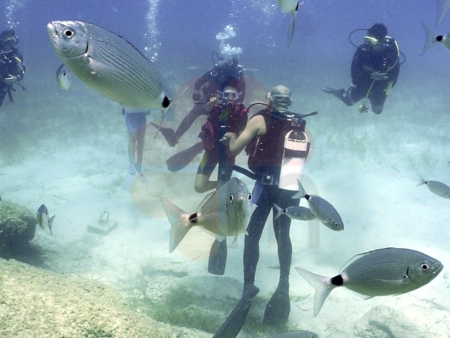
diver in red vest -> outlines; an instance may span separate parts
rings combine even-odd
[[[243,259],[244,275],[244,286],[242,298],[218,331],[214,337],[235,337],[244,323],[249,309],[251,300],[260,291],[255,285],[256,270],[259,258],[259,241],[268,217],[275,203],[284,207],[299,206],[299,199],[292,198],[298,190],[297,180],[301,175],[302,167],[307,157],[309,149],[309,142],[304,131],[306,123],[304,119],[305,115],[296,114],[288,111],[291,102],[291,91],[283,85],[274,86],[269,94],[270,105],[257,113],[248,120],[246,128],[239,135],[232,133],[225,133],[224,141],[228,144],[230,153],[235,156],[245,148],[248,157],[248,167],[252,171],[251,175],[256,181],[252,196],[252,202],[257,205],[251,217],[245,238],[245,243]],[[280,275],[277,289],[270,299],[265,310],[263,322],[272,325],[282,325],[286,324],[290,311],[289,288],[289,278],[292,255],[292,246],[290,236],[290,227],[291,219],[284,215],[272,221],[278,247],[278,255],[280,267]],[[283,170],[284,156],[291,156],[296,164],[295,169],[295,174],[291,171],[289,175],[283,176]],[[295,150],[287,151],[288,143],[294,144]]]

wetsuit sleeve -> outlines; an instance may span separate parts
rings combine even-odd
[[[355,53],[352,60],[351,68],[351,72],[352,82],[355,84],[361,82],[365,78],[370,79],[370,72],[364,70],[364,65],[370,65],[370,55],[364,47],[360,46]]]

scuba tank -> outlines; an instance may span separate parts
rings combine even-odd
[[[309,150],[310,144],[306,134],[303,130],[295,129],[288,132],[285,137],[284,144],[284,150],[282,159],[279,183],[279,188],[287,190],[296,191],[298,190],[298,184],[297,180],[301,181],[303,168],[304,167]]]
[[[302,173],[309,151],[310,143],[305,132],[306,121],[303,120],[304,117],[316,115],[319,112],[311,112],[313,113],[299,115],[295,118],[292,118],[291,122],[292,130],[286,134],[284,142],[284,148],[281,166],[279,184],[279,188],[282,189],[294,191],[298,191],[298,180],[302,180]]]

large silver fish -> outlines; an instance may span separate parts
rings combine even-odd
[[[434,180],[427,181],[422,178],[421,177],[419,184],[416,186],[422,186],[420,185],[426,184],[429,190],[435,194],[441,197],[446,199],[450,199],[450,187],[444,183],[439,181],[432,181]]]
[[[339,231],[344,230],[344,224],[339,214],[333,206],[327,201],[319,196],[315,195],[310,195],[306,193],[300,181],[298,180],[299,191],[292,198],[304,198],[307,200],[309,207],[311,211],[320,222],[332,230]]]
[[[226,236],[236,236],[245,231],[251,212],[251,195],[246,185],[240,179],[233,177],[223,186],[207,195],[199,205],[196,212],[188,214],[166,199],[161,197],[162,203],[167,216],[171,224],[170,240],[169,245],[169,252],[173,251],[193,226],[200,226],[210,232],[220,241],[224,240]]]
[[[300,275],[315,289],[314,302],[314,316],[317,316],[324,302],[332,290],[337,287],[342,286],[360,294],[369,297],[393,295],[403,294],[419,288],[427,284],[435,278],[443,268],[442,263],[435,259],[420,252],[408,249],[396,248],[384,248],[360,254],[353,257],[340,274],[334,277],[326,277],[315,274],[300,268],[296,268]]]
[[[129,42],[120,36],[96,25],[80,21],[54,21],[46,25],[50,41],[56,53],[71,72],[87,85],[109,98],[125,106],[133,108],[158,108],[164,110],[171,104],[165,93],[162,78],[155,65],[142,54]]]
[[[58,68],[56,72],[56,79],[58,84],[61,89],[67,91],[70,87],[72,83],[72,74],[63,63]]]
[[[434,45],[434,44],[439,43],[444,46],[447,50],[450,50],[450,32],[449,32],[444,35],[436,35],[423,23],[422,23],[426,36],[426,41],[424,46],[420,55],[424,54],[428,49]]]
[[[52,224],[54,220],[55,216],[55,215],[50,218],[49,217],[49,213],[47,207],[43,204],[38,208],[37,213],[37,220],[39,225],[41,229],[45,229],[48,226],[49,229],[52,236]]]

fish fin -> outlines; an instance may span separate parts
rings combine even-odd
[[[54,216],[52,216],[49,220],[48,225],[50,232],[51,236],[52,234],[52,226],[53,226],[52,224],[56,216],[55,214]]]
[[[297,179],[298,183],[298,186],[299,190],[296,194],[291,197],[294,199],[301,198],[305,196],[306,193],[300,181],[300,180]]]
[[[424,29],[426,36],[426,41],[424,46],[420,54],[421,55],[422,55],[431,47],[435,44],[435,35],[422,21],[422,25]]]
[[[184,216],[188,216],[184,211],[163,197],[161,197],[161,201],[164,209],[171,225],[169,247],[169,253],[173,252],[191,228],[188,218]]]
[[[419,176],[419,181],[416,186],[417,187],[421,186],[422,185],[426,184],[426,180],[421,176]]]
[[[283,215],[283,209],[276,204],[275,203],[273,204],[275,213],[274,219],[278,219],[281,215],[282,213]]]
[[[450,1],[446,0],[437,0],[436,3],[436,26],[438,25],[445,15],[450,6]]]
[[[291,46],[293,39],[295,28],[295,22],[296,12],[295,10],[292,14],[290,22],[288,28],[287,45],[289,47]]]
[[[330,293],[335,287],[335,286],[330,283],[330,278],[318,275],[308,271],[301,268],[296,267],[297,272],[315,289],[314,300],[314,317],[316,317],[320,311],[326,299]]]

